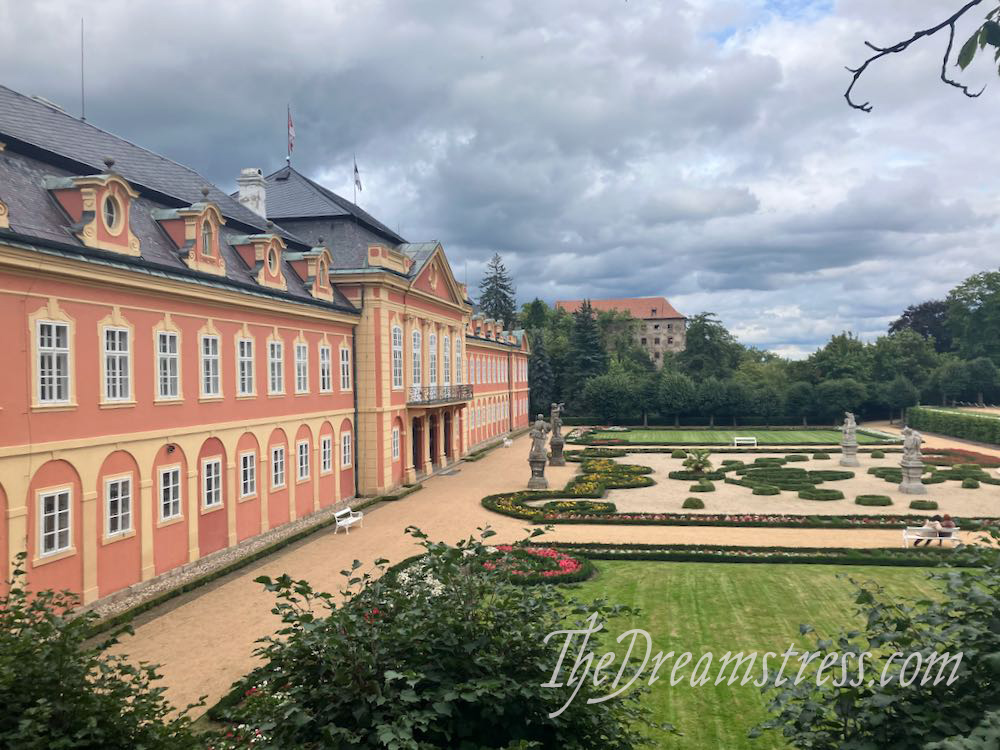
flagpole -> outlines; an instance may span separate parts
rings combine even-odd
[[[357,204],[357,175],[356,152],[353,157],[354,171],[352,174],[353,190],[353,201],[356,206]]]
[[[287,151],[286,156],[286,163],[290,168],[291,148],[291,135],[290,126],[291,122],[290,107],[290,103],[288,103],[287,108],[286,133],[286,147]]]

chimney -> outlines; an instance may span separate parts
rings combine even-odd
[[[239,194],[239,203],[260,216],[266,218],[266,192],[265,181],[259,168],[243,168],[237,181]]]

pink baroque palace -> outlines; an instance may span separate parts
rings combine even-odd
[[[465,287],[456,281],[440,242],[410,243],[360,208],[287,166],[266,177],[259,169],[242,169],[236,194],[228,195],[198,173],[68,115],[55,107],[0,86],[0,342],[5,359],[0,378],[0,567],[6,580],[15,555],[25,552],[30,586],[72,589],[88,604],[355,497],[380,494],[446,467],[473,449],[528,426],[527,337],[474,313]]]

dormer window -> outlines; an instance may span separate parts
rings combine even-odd
[[[213,231],[211,221],[207,219],[202,224],[201,239],[203,255],[211,257],[213,254]]]
[[[117,234],[120,229],[119,225],[122,213],[117,198],[113,195],[107,194],[103,202],[103,217],[107,230],[113,234]]]

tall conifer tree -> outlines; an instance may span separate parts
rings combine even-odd
[[[602,344],[600,334],[590,300],[584,300],[579,309],[573,313],[573,324],[570,336],[570,346],[571,358],[568,364],[568,389],[564,396],[572,400],[581,399],[586,381],[592,377],[606,373],[608,366],[607,352]]]
[[[505,329],[510,329],[516,315],[515,288],[509,273],[505,267],[499,254],[495,253],[488,264],[486,272],[480,283],[479,309],[487,317],[503,322]]]
[[[555,395],[554,391],[555,387],[554,375],[546,348],[542,331],[537,331],[530,338],[532,350],[529,359],[529,372],[531,415],[532,419],[538,413],[548,414]]]

